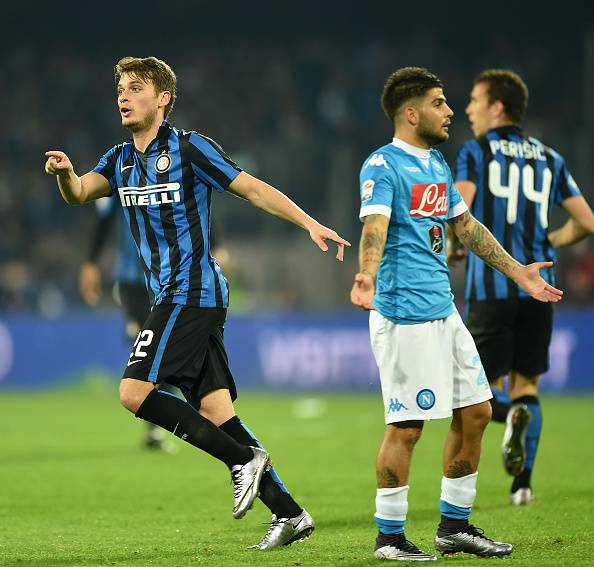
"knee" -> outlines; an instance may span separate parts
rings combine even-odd
[[[492,419],[493,410],[490,402],[489,401],[481,403],[477,406],[476,411],[473,417],[474,417],[476,427],[484,430]]]
[[[410,451],[412,451],[422,435],[422,421],[419,425],[417,422],[405,422],[401,423],[395,424],[393,428],[393,433],[395,436],[397,441],[403,445]]]
[[[150,392],[154,389],[153,385],[145,382],[141,382],[136,380],[125,379],[120,382],[119,393],[120,401],[124,408],[133,413],[137,412],[142,403]]]

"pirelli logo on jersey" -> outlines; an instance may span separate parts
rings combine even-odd
[[[170,204],[180,202],[181,198],[180,191],[180,184],[176,182],[163,184],[144,186],[146,187],[127,187],[119,188],[119,193],[121,201],[123,207],[138,206],[155,206],[163,204]]]
[[[411,186],[411,198],[410,215],[414,217],[421,217],[442,216],[447,213],[447,192],[445,183],[432,183],[430,184],[416,184]]]

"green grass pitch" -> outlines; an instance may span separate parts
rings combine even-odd
[[[223,465],[176,439],[177,454],[172,455],[149,452],[139,447],[144,426],[119,406],[115,385],[40,393],[1,393],[0,398],[0,566],[231,566],[376,566],[372,553],[375,530],[372,519],[375,493],[374,459],[383,429],[380,394],[269,395],[252,393],[241,396],[237,404],[238,414],[269,448],[278,471],[296,499],[312,513],[318,528],[310,540],[268,553],[247,551],[243,548],[260,540],[270,516],[261,502],[241,521],[232,519],[232,492],[228,473]],[[543,398],[544,433],[533,481],[537,500],[532,506],[517,508],[508,503],[509,478],[504,475],[498,451],[503,427],[493,423],[487,430],[472,521],[493,538],[514,543],[514,554],[500,561],[516,565],[594,565],[594,397]],[[413,460],[407,536],[425,550],[432,550],[438,512],[441,471],[441,449],[448,420],[428,423]],[[457,566],[484,564],[472,556],[459,554],[451,558],[439,558],[439,563]]]

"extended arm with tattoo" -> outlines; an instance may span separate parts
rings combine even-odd
[[[485,226],[473,217],[469,211],[466,212],[451,220],[455,234],[459,241],[488,264],[513,280],[513,274],[521,265],[506,251]]]
[[[389,220],[386,216],[380,215],[370,215],[365,218],[359,248],[359,271],[356,275],[350,296],[353,304],[364,309],[372,310],[372,303],[375,290],[375,280],[383,254],[384,248],[386,242]]]
[[[545,302],[551,301],[555,302],[561,299],[563,292],[553,287],[540,277],[539,269],[552,267],[552,262],[538,262],[525,266],[513,258],[501,245],[487,228],[473,217],[468,210],[466,212],[450,220],[453,226],[455,234],[462,243],[490,266],[496,269],[511,279],[534,299]]]
[[[359,248],[359,272],[370,275],[374,281],[381,261],[387,236],[387,231],[389,219],[382,215],[369,215],[365,220],[363,227]]]

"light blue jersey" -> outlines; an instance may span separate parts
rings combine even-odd
[[[435,149],[427,150],[415,147],[395,138],[393,142],[378,149],[365,161],[360,174],[361,205],[360,219],[375,213],[387,216],[390,220],[385,248],[377,276],[374,306],[380,314],[397,324],[413,324],[447,318],[454,309],[445,249],[445,221],[466,212],[467,207],[453,184],[451,172],[441,153]]]

